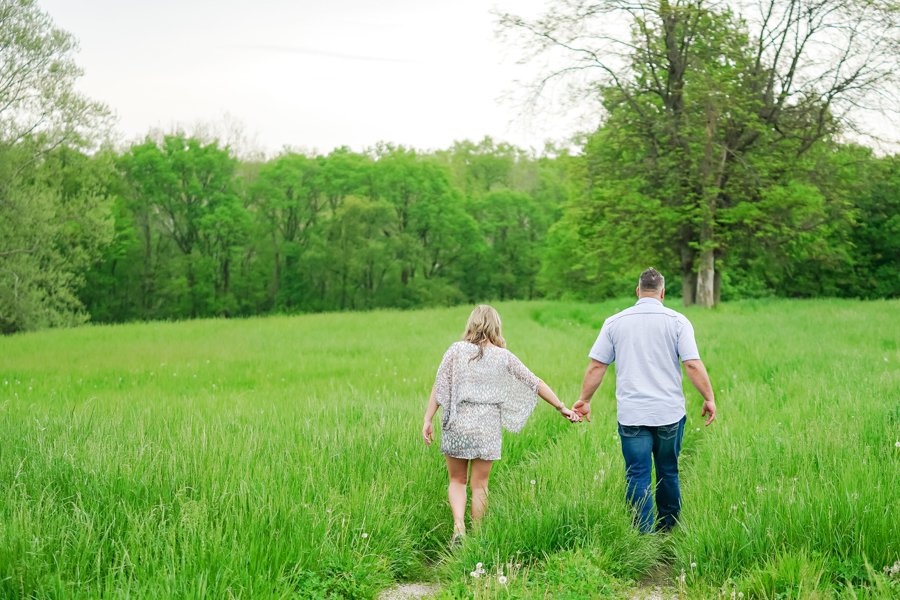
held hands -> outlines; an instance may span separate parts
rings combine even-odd
[[[578,400],[573,406],[572,409],[580,418],[584,418],[588,422],[590,422],[590,413],[591,409],[589,403],[582,400]]]
[[[423,425],[422,434],[424,441],[429,448],[433,440],[433,426],[431,421],[426,421]]]
[[[568,421],[573,422],[581,422],[581,416],[572,410],[565,407],[562,403],[558,409],[558,410]]]

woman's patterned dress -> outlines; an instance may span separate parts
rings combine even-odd
[[[511,351],[493,346],[485,346],[480,356],[478,346],[467,342],[455,342],[446,352],[437,372],[435,387],[436,402],[443,408],[441,435],[441,452],[453,457],[467,459],[499,460],[501,456],[501,427],[513,432],[519,432],[536,406],[537,390],[540,381]]]

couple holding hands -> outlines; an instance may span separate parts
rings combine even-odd
[[[606,319],[591,350],[579,400],[570,409],[504,345],[499,314],[491,306],[479,305],[471,312],[462,340],[451,345],[441,361],[424,417],[422,436],[429,446],[433,440],[432,418],[441,406],[441,450],[446,459],[449,476],[448,496],[455,526],[451,545],[457,545],[465,532],[467,485],[471,488],[471,521],[479,522],[487,509],[488,483],[492,462],[501,458],[501,429],[520,432],[540,397],[571,422],[590,421],[590,401],[601,382],[610,363],[616,362],[616,389],[618,429],[626,470],[627,497],[635,511],[635,524],[641,532],[668,531],[677,524],[681,505],[678,460],[686,419],[681,366],[704,399],[702,413],[708,426],[715,418],[716,408],[709,377],[699,355],[691,323],[682,314],[662,306],[665,293],[664,277],[652,267],[641,274],[636,288],[637,304]],[[655,517],[650,473],[654,462],[656,473],[655,499],[659,517]]]

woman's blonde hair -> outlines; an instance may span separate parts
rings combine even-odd
[[[475,307],[468,319],[465,331],[462,340],[479,346],[479,351],[473,359],[480,359],[483,354],[484,344],[489,343],[505,349],[505,341],[502,336],[500,315],[492,306],[482,304]]]

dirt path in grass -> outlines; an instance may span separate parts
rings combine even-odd
[[[439,586],[434,583],[405,583],[396,585],[381,592],[378,596],[378,600],[418,600],[436,594],[439,590]]]
[[[649,571],[646,576],[639,581],[638,586],[634,593],[630,596],[630,600],[668,600],[678,598],[678,592],[676,588],[672,586],[672,569],[671,565],[665,564],[658,564]]]

